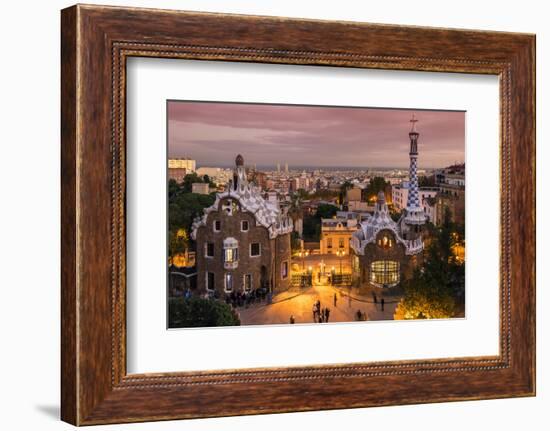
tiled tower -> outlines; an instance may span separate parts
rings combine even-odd
[[[418,121],[413,113],[411,120],[411,130],[409,134],[410,142],[410,147],[409,156],[410,160],[409,177],[409,188],[406,211],[404,222],[409,225],[423,225],[426,220],[419,197],[419,192],[417,171],[418,149],[418,140],[419,134],[416,128],[416,124]]]

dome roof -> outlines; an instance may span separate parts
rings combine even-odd
[[[389,229],[397,233],[398,229],[397,223],[393,221],[389,213],[385,198],[384,192],[380,191],[377,196],[377,202],[375,210],[372,216],[370,217],[361,224],[361,229],[363,233],[363,238],[366,240],[372,240],[380,229]]]
[[[395,241],[405,246],[405,254],[412,255],[421,252],[423,248],[423,242],[421,237],[413,240],[407,240],[403,238],[401,226],[392,219],[389,213],[384,194],[383,192],[378,192],[376,207],[373,215],[361,223],[360,228],[352,236],[350,245],[357,255],[364,255],[366,245],[375,242],[379,232],[383,230],[390,230],[395,236]]]

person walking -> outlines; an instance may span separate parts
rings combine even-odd
[[[325,322],[327,323],[329,322],[330,310],[327,306],[325,309]]]
[[[317,320],[317,312],[318,312],[317,308],[317,304],[315,301],[312,308],[313,317],[313,321],[316,322]]]
[[[381,311],[385,311],[384,310],[385,301],[384,298],[381,298]]]
[[[295,319],[293,315],[291,315],[290,318],[290,324],[294,324],[295,323]]]
[[[334,293],[334,302],[333,300],[334,304],[334,307],[338,306],[337,305],[337,295],[338,294]]]
[[[377,297],[375,293],[373,291],[372,294],[374,304],[377,304],[378,300],[377,302]]]

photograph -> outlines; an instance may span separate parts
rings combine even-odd
[[[465,115],[465,111],[217,102],[167,100],[167,323],[168,329],[250,325],[318,324],[396,320],[465,318]]]

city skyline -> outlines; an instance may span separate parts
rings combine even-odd
[[[441,167],[464,162],[465,111],[435,111],[400,109],[253,104],[206,102],[168,101],[168,150],[170,158],[189,157],[197,160],[197,166],[229,166],[235,153],[247,154],[247,165],[274,166],[279,162],[283,168],[285,162],[291,167],[392,168],[402,168],[408,165],[407,151],[411,117],[414,112],[419,120],[417,127],[421,134],[419,167],[427,169]]]

